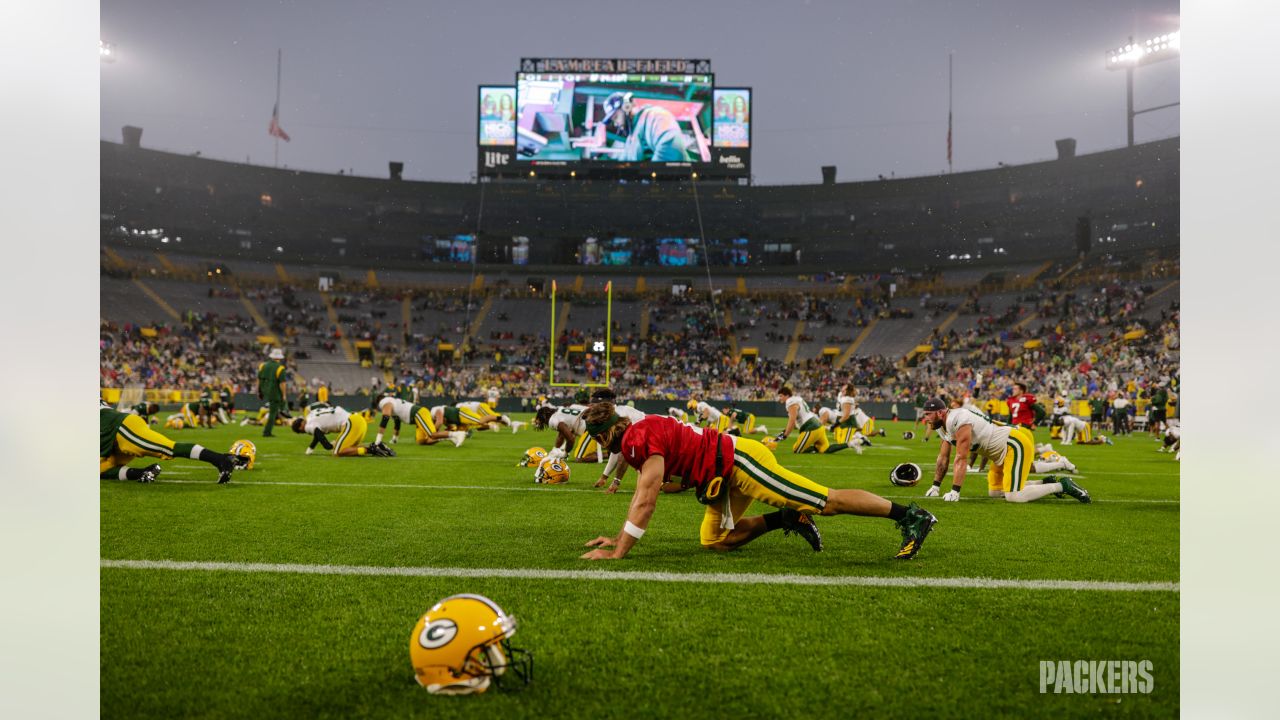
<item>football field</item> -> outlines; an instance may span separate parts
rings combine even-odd
[[[697,541],[702,509],[691,492],[660,496],[649,530],[625,560],[594,563],[578,560],[587,539],[617,533],[625,518],[635,471],[615,496],[590,488],[602,466],[574,463],[568,485],[534,485],[532,469],[514,467],[527,446],[551,447],[552,432],[478,432],[460,448],[401,442],[395,458],[305,456],[306,438],[282,428],[265,440],[254,426],[170,432],[168,436],[225,451],[238,437],[257,443],[257,465],[219,486],[212,466],[189,460],[167,461],[158,484],[101,480],[101,711],[103,717],[430,717],[751,717],[1172,716],[1179,710],[1179,465],[1146,434],[1115,438],[1115,445],[1061,447],[1094,503],[1049,497],[1023,506],[985,498],[985,474],[969,474],[961,503],[922,498],[925,489],[890,486],[888,472],[898,462],[917,462],[930,478],[939,441],[902,440],[909,423],[888,423],[864,454],[792,455],[787,441],[777,452],[782,464],[828,486],[865,488],[904,504],[916,499],[940,520],[913,561],[892,561],[901,536],[888,519],[818,517],[826,550],[815,554],[801,538],[773,532],[730,554],[704,551]],[[534,653],[534,681],[523,692],[454,697],[432,696],[415,683],[407,649],[414,623],[435,601],[457,592],[486,594],[520,622],[512,644]],[[1042,693],[1041,662],[1150,661],[1151,693]]]

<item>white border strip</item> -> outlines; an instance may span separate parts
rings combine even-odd
[[[960,577],[928,578],[924,577],[825,576],[782,574],[638,572],[504,568],[394,567],[336,565],[288,564],[107,559],[100,562],[102,568],[115,569],[313,574],[322,575],[470,578],[505,578],[538,580],[635,581],[726,584],[914,588],[1005,589],[1128,592],[1180,592],[1179,584],[1172,582],[1126,582],[1059,580],[1024,580]]]

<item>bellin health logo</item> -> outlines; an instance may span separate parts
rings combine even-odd
[[[1083,660],[1043,660],[1039,662],[1040,676],[1040,692],[1091,694],[1151,693],[1153,688],[1152,665],[1151,661],[1115,660],[1087,661]]]

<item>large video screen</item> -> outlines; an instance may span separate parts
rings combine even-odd
[[[480,86],[479,91],[479,119],[478,144],[482,146],[515,146],[515,87]]]
[[[516,139],[518,160],[535,163],[566,164],[581,162],[627,163],[711,163],[713,75],[682,75],[521,73],[517,75]]]
[[[751,97],[750,89],[741,88],[737,89],[715,89],[714,94],[714,148],[749,148],[751,137],[750,131]]]

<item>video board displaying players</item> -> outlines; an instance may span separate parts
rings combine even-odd
[[[479,115],[478,144],[482,146],[515,146],[515,87],[480,86],[479,91]]]
[[[516,110],[516,159],[534,164],[565,164],[586,162],[621,163],[686,164],[710,163],[712,159],[712,75],[521,73],[517,75]]]
[[[751,137],[750,128],[751,118],[751,90],[746,88],[730,89],[717,88],[714,92],[714,148],[749,148]]]

